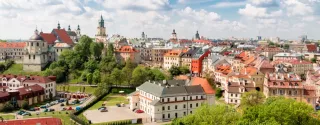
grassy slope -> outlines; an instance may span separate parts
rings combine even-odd
[[[0,115],[4,120],[8,120],[15,119],[15,116],[13,115]]]
[[[43,75],[43,73],[41,72],[29,72],[23,71],[23,65],[21,64],[13,64],[10,68],[3,72],[2,74],[8,74],[23,75]]]
[[[93,92],[98,88],[96,87],[92,87],[86,86],[85,89],[85,93],[91,94],[95,93]],[[69,86],[69,92],[76,92],[80,90],[80,87],[82,91],[83,87],[81,86],[82,87],[78,86]],[[64,85],[57,85],[57,91],[63,91],[63,87],[62,86]],[[66,85],[65,89],[66,91],[68,87]]]

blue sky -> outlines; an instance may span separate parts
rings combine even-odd
[[[306,34],[310,39],[320,39],[319,31],[320,27],[320,21],[319,17],[320,11],[320,0],[0,0],[0,39],[28,39],[33,33],[36,27],[44,32],[49,32],[56,27],[59,21],[63,29],[70,25],[73,30],[79,24],[83,33],[92,37],[96,34],[97,23],[100,15],[103,15],[109,37],[113,34],[119,34],[128,37],[140,37],[142,30],[150,37],[158,37],[169,38],[173,28],[175,29],[179,38],[192,38],[198,29],[200,35],[209,38],[228,38],[232,37],[245,38],[253,38],[260,35],[266,38],[275,37],[279,37],[285,39],[297,39],[302,35]]]

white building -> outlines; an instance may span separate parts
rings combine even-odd
[[[129,100],[130,109],[140,109],[150,116],[151,121],[165,121],[185,116],[194,112],[196,108],[201,106],[204,103],[208,103],[209,105],[214,104],[214,92],[211,87],[206,89],[204,89],[202,83],[196,83],[200,80],[195,80],[191,83],[187,80],[171,80],[167,81],[166,80],[159,82],[152,82],[148,81],[138,87],[136,91],[132,93],[128,96]],[[211,92],[209,89],[211,88]]]
[[[21,88],[23,88],[29,86],[36,85],[36,84],[44,88],[45,90],[45,99],[49,99],[50,92],[54,98],[56,95],[56,82],[52,80],[47,77],[39,76],[22,76],[12,75],[8,74],[10,75],[0,75],[0,86],[6,86],[10,89],[8,90],[15,90]]]

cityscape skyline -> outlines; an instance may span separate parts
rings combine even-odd
[[[148,37],[159,37],[169,39],[173,29],[177,31],[177,37],[190,39],[199,31],[200,36],[211,38],[228,38],[233,36],[239,38],[254,38],[257,36],[263,36],[264,38],[273,37],[278,37],[285,39],[299,39],[299,36],[306,35],[312,39],[320,39],[316,32],[320,27],[319,15],[320,5],[320,1],[314,0],[232,0],[228,1],[210,0],[200,0],[196,1],[188,0],[147,0],[149,1],[139,0],[135,1],[129,0],[119,0],[115,1],[105,0],[72,0],[68,1],[52,0],[29,0],[0,0],[0,10],[7,10],[0,12],[0,24],[1,30],[0,39],[28,39],[33,33],[36,27],[44,32],[51,32],[52,29],[57,27],[59,21],[62,28],[68,29],[69,24],[72,30],[76,29],[80,24],[81,33],[89,36],[94,37],[100,16],[104,16],[106,31],[109,36],[113,34],[119,34],[128,37],[141,37],[141,33],[145,32]]]

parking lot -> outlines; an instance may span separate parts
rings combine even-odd
[[[146,114],[144,113],[135,113],[127,107],[107,106],[108,112],[101,112],[98,110],[88,110],[84,112],[84,116],[93,123],[99,123],[115,121],[124,120],[134,119],[141,118],[146,118],[150,117]]]

